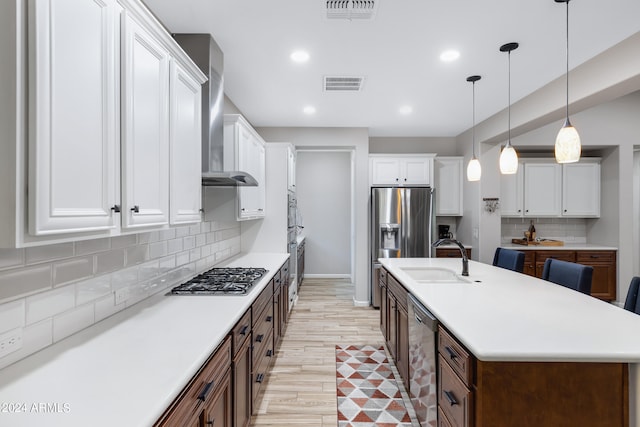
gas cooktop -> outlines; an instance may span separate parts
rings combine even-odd
[[[171,290],[171,294],[190,295],[245,295],[249,290],[267,271],[265,268],[255,268],[231,267],[229,268],[213,268],[176,287]]]

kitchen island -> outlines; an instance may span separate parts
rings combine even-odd
[[[203,295],[199,296],[167,295],[168,289],[27,358],[0,370],[0,426],[18,427],[40,425],[72,427],[103,426],[150,426],[154,424],[199,370],[287,259],[289,254],[271,253],[251,253],[232,258],[215,267],[261,267],[269,270],[251,289],[248,294],[240,296],[224,295]]]
[[[476,426],[532,425],[542,402],[545,414],[555,414],[561,417],[568,408],[580,412],[580,402],[584,399],[588,406],[595,399],[607,400],[605,409],[614,414],[616,419],[605,419],[591,425],[640,427],[636,408],[640,405],[637,389],[639,383],[640,342],[637,338],[640,327],[640,317],[610,304],[564,287],[529,276],[473,261],[469,262],[469,276],[455,282],[422,282],[412,278],[411,269],[440,268],[460,273],[462,266],[459,259],[408,259],[380,259],[384,268],[392,275],[431,312],[460,345],[470,352],[475,363],[474,383],[469,386],[470,393],[477,393],[470,401],[471,419],[475,418]],[[558,403],[544,399],[566,386],[571,394]],[[493,393],[491,402],[486,400],[490,380],[497,380],[502,375],[509,377],[492,384],[493,391],[502,390],[501,396]],[[589,384],[602,372],[605,389]],[[522,416],[518,424],[494,417]],[[550,424],[546,418],[547,425],[588,425],[584,424]],[[583,397],[583,393],[590,393],[589,398]]]

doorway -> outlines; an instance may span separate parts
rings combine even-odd
[[[354,282],[354,236],[353,215],[354,173],[354,149],[310,149],[298,147],[296,163],[296,192],[305,238],[305,276],[319,278],[346,278]]]

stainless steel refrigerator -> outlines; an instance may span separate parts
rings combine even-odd
[[[435,236],[435,189],[428,187],[373,187],[371,191],[370,237],[371,279],[370,287],[371,303],[375,308],[380,306],[381,293],[378,284],[379,271],[380,265],[377,259],[384,258],[430,257],[436,252],[431,246]]]

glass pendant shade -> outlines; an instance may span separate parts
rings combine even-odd
[[[502,174],[516,174],[518,167],[518,157],[516,151],[510,143],[508,143],[503,149],[500,155],[499,166],[500,164],[500,170]]]
[[[468,181],[479,181],[481,178],[481,165],[479,161],[476,157],[473,157],[470,161],[467,167],[467,177]]]
[[[579,135],[577,131],[567,119],[564,125],[560,130],[556,138],[555,145],[555,158],[558,163],[572,163],[580,161],[581,151],[581,144]]]

